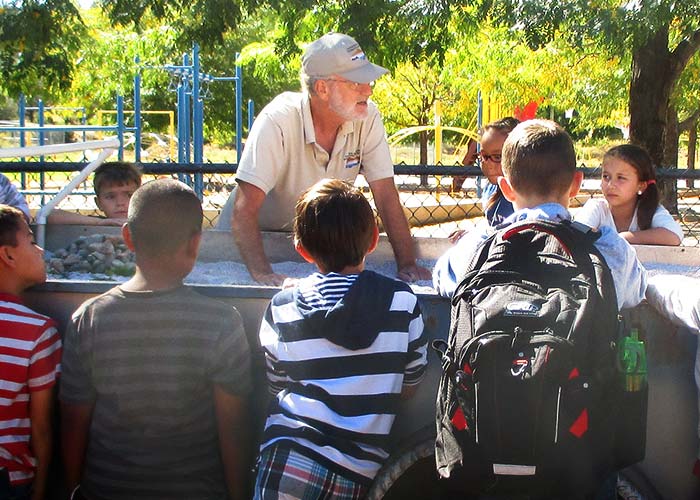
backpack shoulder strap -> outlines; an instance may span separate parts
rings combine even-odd
[[[464,274],[459,280],[452,299],[452,304],[461,299],[465,292],[469,289],[472,278],[482,267],[488,258],[490,252],[494,242],[499,232],[495,232],[477,246],[476,250]]]

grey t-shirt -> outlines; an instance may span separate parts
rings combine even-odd
[[[68,403],[94,405],[81,489],[89,499],[170,499],[177,498],[226,499],[226,491],[219,451],[218,435],[213,396],[214,383],[233,395],[246,396],[251,388],[249,347],[244,333],[242,320],[235,308],[206,297],[185,287],[155,292],[128,292],[117,287],[83,304],[74,314],[66,333],[60,394],[61,400]]]

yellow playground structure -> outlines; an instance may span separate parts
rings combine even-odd
[[[442,115],[441,102],[437,100],[434,105],[434,119],[433,124],[403,128],[391,135],[388,139],[389,145],[395,150],[408,137],[425,131],[434,132],[432,164],[453,165],[461,165],[467,149],[470,138],[478,142],[479,137],[478,130],[482,124],[491,122],[506,116],[501,102],[487,93],[480,92],[477,101],[477,111],[470,122],[467,128],[447,126],[442,125],[441,120]],[[443,134],[446,131],[456,132],[461,138],[450,152],[444,151],[443,144]],[[394,163],[407,162],[400,158],[392,151]]]

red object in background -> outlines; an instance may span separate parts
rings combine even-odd
[[[522,108],[520,106],[516,106],[513,113],[515,118],[522,121],[533,119],[536,117],[536,113],[540,102],[535,101],[531,101]]]

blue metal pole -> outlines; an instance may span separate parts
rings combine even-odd
[[[26,123],[26,96],[22,93],[19,97],[18,110],[19,126],[24,127]],[[19,143],[20,147],[26,147],[25,133],[22,129],[19,134]],[[21,185],[22,189],[26,189],[26,173],[22,171],[21,176]],[[19,160],[25,161],[24,156]]]
[[[181,75],[177,90],[177,95],[178,139],[178,163],[185,163],[187,143],[187,134],[186,130],[187,126],[187,117],[186,94],[187,90],[186,85],[186,79],[184,75]],[[186,177],[184,173],[178,173],[178,179],[182,182],[186,182]]]
[[[178,163],[184,163],[185,155],[185,141],[186,135],[183,130],[185,123],[186,124],[184,107],[185,101],[185,84],[183,79],[180,79],[177,89],[177,118],[178,122],[177,126],[178,148]]]
[[[124,157],[124,107],[123,96],[117,94],[117,134],[120,144],[118,152],[118,157],[119,161],[123,161]]]
[[[240,161],[242,152],[242,69],[238,61],[240,54],[236,52],[235,59],[236,63],[235,70],[235,74],[236,78],[235,83],[235,102],[236,112],[235,116],[236,126],[236,151],[237,165]]]
[[[193,117],[193,131],[194,153],[194,162],[201,162],[203,149],[203,136],[202,132],[203,124],[203,116],[201,107],[200,90],[201,85],[200,78],[199,46],[196,42],[193,46],[193,78],[192,83]]]
[[[189,54],[184,54],[183,59],[183,65],[185,68],[185,90],[183,94],[184,98],[183,107],[183,112],[184,122],[183,126],[184,140],[184,151],[185,155],[183,161],[185,163],[191,163],[191,144],[192,136],[191,132],[192,112],[191,100],[192,82],[192,67]],[[193,185],[190,173],[185,175],[185,181],[189,186]]]
[[[141,110],[141,91],[140,93],[141,81],[140,69],[138,66],[141,59],[137,56],[134,58],[137,69],[134,79],[134,117],[135,139],[135,162],[141,162],[142,131]]]
[[[45,125],[44,105],[43,100],[39,99],[38,102],[38,122],[40,129]],[[40,188],[43,192],[45,189],[45,172],[41,171],[40,174]],[[40,130],[39,133],[39,145],[44,145],[45,140],[44,137],[44,131]],[[43,194],[41,197],[41,204],[43,207],[45,198]],[[39,159],[42,163],[45,160],[44,156],[40,156]]]
[[[247,120],[248,130],[249,132],[251,128],[254,120],[255,114],[254,102],[251,98],[250,100],[249,98],[247,108],[248,116]]]
[[[203,102],[200,97],[200,61],[199,44],[193,43],[193,93],[192,91],[193,122],[194,162],[201,163],[203,159]],[[203,177],[201,173],[195,173],[194,178],[194,189],[198,196],[203,200]]]

